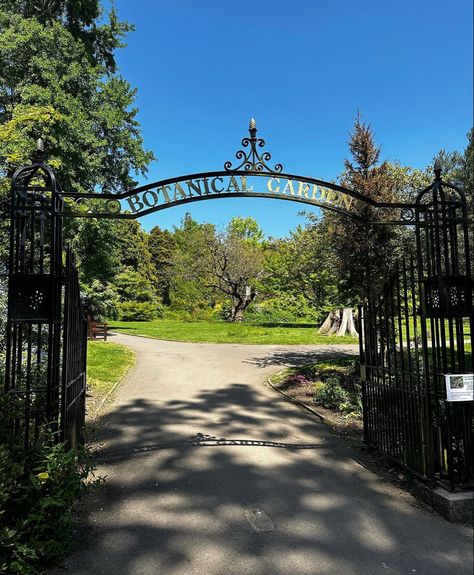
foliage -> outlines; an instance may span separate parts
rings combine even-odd
[[[315,387],[315,401],[324,407],[329,408],[335,408],[339,409],[340,405],[342,405],[346,399],[346,395],[347,393],[340,384],[339,377],[333,376],[328,378],[325,382],[316,382]]]
[[[297,374],[292,374],[287,377],[285,381],[285,387],[291,387],[301,385],[306,385],[311,382],[310,381],[305,374],[299,373],[295,373]]]
[[[115,278],[115,286],[121,301],[133,300],[140,302],[152,302],[156,301],[156,297],[154,297],[154,283],[129,266],[123,269]]]
[[[388,226],[368,225],[341,215],[328,212],[325,216],[330,244],[335,254],[335,270],[339,283],[340,294],[344,296],[344,305],[337,307],[352,307],[368,294],[370,290],[378,290],[383,283],[398,254],[397,249],[399,245],[397,226]],[[345,160],[345,170],[341,177],[341,184],[362,194],[368,198],[380,202],[393,202],[399,199],[395,181],[386,162],[379,164],[380,148],[375,145],[373,129],[363,121],[359,113],[355,120],[354,128],[349,141],[349,150],[353,161]],[[363,210],[371,209],[367,207]]]
[[[119,319],[123,321],[151,321],[162,315],[163,311],[161,306],[158,302],[144,301],[128,300],[118,304],[118,311]]]
[[[286,323],[309,322],[317,323],[320,319],[320,315],[317,310],[301,293],[282,291],[272,293],[272,296],[268,295],[250,307],[246,314],[246,321],[256,323]]]
[[[170,305],[171,301],[170,292],[173,263],[173,252],[175,248],[175,242],[173,234],[167,230],[163,230],[156,226],[151,229],[149,236],[148,246],[151,256],[151,261],[155,269],[156,281],[156,290],[165,305]]]
[[[196,221],[187,213],[183,219],[180,227],[175,227],[173,231],[174,247],[172,258],[172,266],[170,270],[170,305],[173,310],[183,310],[193,314],[200,313],[205,309],[213,306],[216,300],[214,292],[204,285],[199,274],[199,270],[203,265],[203,259],[208,253],[207,247],[215,235],[215,228],[210,224],[201,224]]]
[[[58,179],[66,191],[121,191],[134,185],[136,175],[145,173],[154,154],[144,149],[134,106],[135,90],[116,72],[115,51],[123,46],[123,38],[132,28],[129,24],[119,21],[113,8],[106,17],[98,0],[0,0],[0,270],[6,262],[8,228],[5,210],[11,175],[18,166],[29,162],[39,136],[46,140],[47,161],[56,171]],[[82,281],[89,285],[95,279],[110,282],[117,264],[115,223],[89,220],[67,223],[65,236],[78,250]]]
[[[320,362],[305,365],[290,369],[282,377],[281,385],[283,389],[290,389],[296,386],[309,385],[313,387],[313,400],[315,404],[330,409],[335,409],[351,417],[362,417],[362,403],[361,390],[359,382],[359,366],[358,359],[352,358],[340,358],[324,362]]]
[[[5,175],[27,160],[37,137],[45,136],[50,157],[57,167],[59,179],[67,190],[93,191],[97,185],[109,191],[120,190],[135,183],[130,172],[144,173],[154,155],[143,150],[139,127],[135,119],[136,111],[130,107],[136,94],[123,78],[115,74],[114,50],[122,45],[122,37],[131,29],[128,24],[119,22],[113,10],[108,20],[98,25],[99,10],[90,13],[87,24],[77,16],[72,27],[54,9],[52,2],[46,4],[44,12],[20,8],[22,3],[1,2],[0,9],[0,124],[16,121],[29,128],[15,134],[8,142],[10,149],[3,157],[5,161]]]
[[[11,433],[11,415],[19,408],[3,395],[0,413],[0,572],[9,575],[22,575],[33,574],[60,561],[71,548],[71,534],[73,523],[71,514],[74,502],[88,490],[98,485],[100,479],[94,478],[93,468],[85,451],[78,454],[66,448],[64,444],[55,444],[51,433],[44,429],[38,442],[28,450],[17,444]]]
[[[243,217],[238,216],[231,219],[227,227],[228,234],[246,241],[256,246],[262,245],[264,242],[264,234],[257,222],[252,217]]]
[[[117,291],[114,285],[110,283],[103,284],[98,280],[93,280],[90,285],[83,284],[81,287],[81,297],[84,315],[96,321],[101,321],[107,318],[117,318],[117,312],[118,296]]]
[[[298,307],[306,312],[308,317],[315,317],[322,320],[322,315],[333,307],[339,304],[340,297],[337,280],[334,274],[335,262],[335,254],[331,249],[328,235],[326,221],[322,220],[308,223],[305,227],[299,226],[290,233],[290,237],[270,244],[265,264],[266,270],[261,287],[262,293],[281,299],[289,309],[294,309]]]
[[[90,285],[96,280],[103,284],[113,281],[114,277],[121,266],[121,255],[119,249],[120,236],[119,229],[116,222],[112,220],[80,219],[67,219],[66,224],[66,235],[72,239],[70,243],[77,257],[77,261],[81,282]]]
[[[118,242],[117,244],[120,262],[124,268],[131,268],[138,273],[144,278],[156,284],[156,273],[152,261],[152,255],[149,248],[149,239],[148,235],[143,229],[138,221],[134,220],[123,220],[116,223],[118,230]]]
[[[204,286],[225,297],[229,305],[229,313],[228,318],[232,321],[242,321],[244,312],[257,296],[257,282],[264,272],[264,252],[263,245],[259,240],[263,235],[256,222],[250,218],[233,218],[223,232],[210,235],[206,238],[205,245],[206,255],[193,263],[191,270],[194,278],[200,280]]]

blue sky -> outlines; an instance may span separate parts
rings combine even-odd
[[[378,143],[382,145],[382,158],[421,168],[425,167],[440,148],[462,150],[466,143],[466,133],[472,125],[473,89],[472,67],[472,2],[468,0],[399,0],[395,1],[351,0],[199,0],[115,0],[119,17],[133,23],[137,30],[128,37],[128,47],[118,52],[119,71],[138,90],[136,102],[146,147],[153,150],[158,159],[140,183],[193,172],[221,169],[225,160],[233,160],[252,115],[256,118],[260,137],[264,138],[275,162],[282,162],[286,171],[333,181],[341,172],[353,119],[359,108],[375,130]],[[268,235],[282,236],[303,221],[298,204],[261,199],[230,199],[184,205],[157,213],[140,220],[147,230],[156,224],[167,229],[178,224],[187,210],[199,221],[209,221],[221,226],[235,215],[254,216]]]

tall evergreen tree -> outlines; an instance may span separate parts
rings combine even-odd
[[[328,221],[328,232],[332,247],[337,255],[337,272],[340,279],[342,292],[355,303],[381,287],[397,255],[397,242],[398,232],[395,226],[384,226],[373,224],[365,224],[338,214],[326,214]],[[350,159],[345,159],[345,169],[341,177],[341,184],[360,193],[366,197],[378,202],[394,202],[398,200],[396,183],[386,162],[380,163],[380,148],[375,144],[374,133],[370,125],[363,121],[359,113],[356,118],[349,142]],[[364,208],[368,212],[370,208]]]
[[[170,288],[173,263],[173,251],[175,244],[173,235],[167,230],[162,230],[158,225],[151,229],[149,236],[149,248],[152,262],[154,266],[157,280],[157,291],[165,305],[171,304],[170,293]]]

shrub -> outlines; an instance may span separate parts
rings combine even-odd
[[[316,402],[326,408],[339,409],[340,405],[344,403],[348,398],[348,393],[341,387],[339,378],[336,376],[332,376],[327,379],[322,386],[319,387],[316,392],[315,397]]]
[[[117,319],[117,311],[118,295],[113,285],[109,283],[104,284],[98,280],[93,280],[91,285],[81,284],[81,295],[83,310],[86,317],[90,316],[93,320],[102,321],[106,318]]]
[[[150,321],[163,315],[163,308],[160,304],[151,302],[141,302],[132,300],[119,303],[118,306],[119,319],[125,321]]]
[[[55,444],[53,435],[45,429],[41,431],[41,437],[35,445],[26,451],[10,433],[12,407],[3,396],[0,407],[0,573],[7,575],[25,575],[34,574],[58,562],[70,551],[73,520],[71,515],[74,502],[88,490],[98,485],[101,480],[93,477],[93,469],[85,451],[79,454],[66,448],[64,444]]]
[[[304,365],[297,367],[297,372],[287,376],[284,382],[285,387],[291,387],[310,382],[313,386],[315,403],[329,409],[336,409],[351,417],[362,417],[362,406],[361,387],[359,381],[359,360],[351,358],[339,358],[330,361]]]

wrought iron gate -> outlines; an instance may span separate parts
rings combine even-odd
[[[58,440],[64,440],[75,446],[81,435],[84,409],[86,329],[81,313],[77,273],[69,253],[64,267],[62,223],[63,201],[54,173],[48,166],[39,162],[17,170],[13,177],[11,199],[10,257],[8,268],[8,303],[6,337],[5,392],[21,410],[14,413],[13,424],[14,431],[27,447],[39,437],[42,427],[46,425],[55,433]]]
[[[446,402],[444,375],[472,372],[472,340],[474,332],[472,263],[469,251],[466,199],[462,191],[441,181],[441,170],[435,169],[436,180],[418,196],[416,203],[383,204],[368,200],[355,191],[310,178],[283,173],[281,164],[268,168],[269,153],[258,154],[257,148],[264,146],[264,141],[256,137],[256,125],[252,119],[249,136],[241,144],[251,152],[240,150],[236,155],[243,162],[233,170],[231,162],[226,162],[224,171],[206,172],[163,180],[118,195],[62,192],[52,170],[38,156],[34,164],[17,170],[12,181],[10,250],[5,382],[5,391],[9,396],[20,398],[21,413],[14,413],[14,429],[28,447],[38,436],[41,426],[46,423],[57,432],[57,437],[75,446],[81,440],[85,409],[86,323],[82,315],[77,271],[70,250],[63,261],[64,251],[62,231],[63,217],[133,218],[183,202],[196,201],[213,197],[262,196],[248,187],[247,177],[266,178],[268,191],[276,198],[302,201],[335,210],[361,222],[382,225],[414,225],[416,233],[416,257],[398,263],[381,294],[370,299],[360,308],[361,326],[360,347],[366,441],[381,450],[425,480],[442,483],[452,490],[472,486],[474,457],[472,436],[473,402],[451,404]],[[123,211],[121,201],[127,201],[133,212]],[[215,186],[228,178],[228,190]],[[175,187],[174,199],[168,196],[172,183]],[[280,178],[287,182],[280,195]],[[167,201],[158,202],[159,192]]]
[[[436,181],[419,195],[416,204],[416,232],[417,260],[401,261],[393,272],[382,293],[361,307],[362,325],[360,347],[364,410],[364,432],[366,442],[381,450],[425,480],[439,483],[454,491],[459,488],[471,488],[474,480],[473,421],[473,402],[450,403],[446,401],[445,374],[472,373],[472,339],[474,331],[472,264],[469,249],[466,201],[462,190],[441,181],[440,169],[436,168]]]
[[[66,254],[63,329],[62,377],[61,398],[61,437],[69,442],[72,447],[77,447],[77,443],[82,441],[85,422],[86,376],[87,340],[87,321],[84,317],[80,298],[78,273],[74,264],[72,251],[68,249]]]

